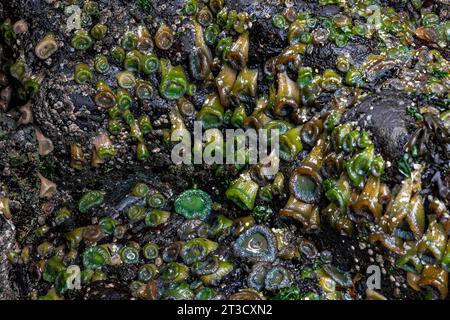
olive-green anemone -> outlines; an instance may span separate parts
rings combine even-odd
[[[146,259],[154,259],[158,257],[159,250],[158,246],[154,243],[147,243],[143,248],[143,254]]]
[[[93,269],[99,269],[105,266],[110,263],[110,259],[111,259],[110,255],[107,249],[103,247],[99,246],[93,246],[86,249],[83,254],[83,264],[86,268]]]
[[[145,224],[150,227],[157,227],[162,225],[166,223],[170,217],[170,212],[161,210],[152,210],[146,214],[145,219]]]
[[[181,263],[173,262],[171,262],[166,265],[161,271],[160,277],[163,281],[172,282],[181,282],[187,279],[187,278],[189,274],[189,268],[185,265]]]
[[[216,256],[210,256],[202,261],[194,262],[196,263],[192,264],[191,269],[193,273],[199,276],[211,274],[217,271],[219,267],[219,263],[220,261],[218,257]]]
[[[208,254],[212,252],[218,248],[218,243],[204,238],[196,238],[186,242],[183,246],[182,253],[181,251],[181,256],[186,264],[190,265],[195,262],[199,261],[205,258]]]
[[[120,251],[120,256],[123,262],[127,264],[133,264],[138,263],[139,259],[139,251],[135,246],[131,245],[127,245],[127,246],[122,247]]]
[[[116,220],[110,217],[105,217],[101,219],[98,224],[101,229],[102,227],[103,232],[104,232],[107,234],[111,234],[113,233],[115,228],[117,225],[118,224]]]
[[[99,191],[95,190],[91,190],[93,191],[89,191],[82,196],[78,204],[78,209],[81,213],[85,213],[89,211],[91,209],[103,203],[104,199],[104,192]]]
[[[252,180],[249,174],[242,174],[239,178],[232,182],[230,186],[226,192],[226,196],[229,200],[233,201],[236,205],[243,209],[253,209],[259,188],[258,184]]]
[[[156,265],[152,264],[146,264],[142,266],[141,266],[138,271],[138,276],[139,280],[146,283],[153,279],[157,274],[158,272]]]
[[[65,267],[61,260],[63,259],[59,258],[61,257],[55,256],[51,258],[46,262],[43,274],[43,279],[48,282],[54,282],[59,273],[65,269]]]
[[[153,192],[148,195],[146,199],[147,205],[153,208],[157,208],[156,209],[164,207],[166,200],[164,196],[159,192]]]
[[[253,267],[247,279],[248,286],[253,289],[257,291],[261,291],[264,288],[266,276],[271,267],[271,263],[261,262],[260,263],[256,263]]]
[[[186,92],[188,84],[185,72],[182,66],[180,65],[173,67],[169,61],[165,59],[161,59],[160,62],[161,66],[162,78],[160,88],[160,92],[163,97],[169,100],[177,100],[181,98]]]
[[[210,285],[217,286],[222,280],[226,276],[233,271],[233,265],[231,262],[227,261],[219,261],[218,269],[214,272],[213,273],[201,276],[200,279],[205,285]]]
[[[288,287],[292,284],[293,278],[293,274],[287,269],[281,266],[276,266],[271,269],[267,274],[265,278],[265,289],[271,291],[273,291]]]
[[[150,191],[149,187],[144,183],[138,183],[133,186],[132,192],[131,192],[133,196],[138,197],[145,197]]]
[[[219,295],[217,291],[211,288],[207,287],[203,287],[196,293],[194,299],[197,300],[216,300]]]
[[[226,233],[229,232],[233,224],[232,220],[222,215],[219,215],[214,223],[209,230],[209,235],[212,237],[217,237]]]
[[[132,223],[137,222],[144,219],[145,217],[145,208],[142,206],[138,205],[134,205],[130,207],[127,212],[128,217]]]
[[[186,282],[182,282],[180,283],[171,283],[168,287],[163,293],[162,298],[168,300],[191,300],[194,298],[194,294],[192,290],[190,288],[188,283]]]

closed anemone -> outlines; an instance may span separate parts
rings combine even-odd
[[[80,63],[82,64],[78,64],[75,66],[74,79],[78,84],[85,84],[92,81],[93,77],[93,74],[91,68],[86,64]]]
[[[95,97],[95,101],[98,106],[106,109],[107,108],[113,107],[116,103],[116,101],[115,97],[113,93],[109,91],[99,91]]]
[[[136,84],[136,79],[132,72],[126,71],[122,71],[116,75],[116,79],[119,86],[124,89],[132,89]]]
[[[343,272],[337,268],[328,264],[323,267],[323,268],[326,273],[339,285],[342,287],[347,288],[352,287],[353,285],[352,277],[351,277],[350,273],[347,272]]]
[[[234,252],[236,256],[243,258],[247,258],[254,261],[260,261],[273,262],[276,257],[276,241],[275,237],[271,231],[266,227],[261,225],[257,225],[247,230],[239,236],[234,245]]]
[[[236,205],[243,209],[253,209],[258,191],[259,187],[257,183],[253,181],[248,173],[243,173],[239,178],[232,182],[230,186],[226,191],[226,196],[229,200],[233,201]]]
[[[179,239],[185,241],[183,240],[188,240],[196,238],[207,238],[208,234],[209,228],[207,224],[201,220],[188,220],[190,221],[185,221],[179,228],[177,232]]]
[[[127,53],[124,62],[124,69],[131,72],[138,72],[140,71],[142,56],[140,52],[136,50]]]
[[[143,294],[145,289],[145,285],[143,282],[139,281],[133,281],[129,286],[130,291],[133,297],[141,297]]]
[[[219,265],[217,270],[213,273],[201,276],[200,279],[205,285],[212,285],[217,286],[223,278],[227,276],[229,273],[233,271],[233,265],[231,262],[227,261],[219,261]]]
[[[148,205],[149,206],[153,208],[161,208],[165,205],[166,201],[164,196],[160,193],[159,192],[155,192],[148,195],[146,200]]]
[[[312,147],[315,145],[321,134],[323,129],[322,121],[320,120],[312,120],[314,121],[310,121],[303,126],[301,130],[300,136],[303,143]]]
[[[160,70],[160,63],[158,57],[154,54],[147,54],[142,57],[141,66],[142,71],[146,74],[151,74]]]
[[[260,293],[252,289],[242,289],[237,292],[233,294],[229,297],[229,300],[261,300],[266,299]]]
[[[221,235],[227,234],[231,228],[233,223],[233,221],[222,215],[218,215],[216,222],[212,225],[209,231],[209,235],[212,237],[217,237]]]
[[[166,24],[162,24],[159,28],[155,36],[155,43],[158,48],[162,50],[168,50],[172,46],[174,38],[172,29],[168,26]]]
[[[277,266],[273,268],[267,273],[265,280],[265,289],[270,290],[268,291],[273,291],[288,287],[292,284],[293,276],[291,272],[285,268],[281,266]]]
[[[57,51],[58,47],[58,45],[53,35],[49,34],[50,35],[46,35],[36,46],[35,49],[35,53],[37,57],[43,60],[47,59]]]
[[[175,211],[187,219],[204,219],[210,214],[212,206],[212,201],[210,196],[205,192],[201,190],[196,189],[192,189],[186,191],[179,195],[175,201]]]
[[[145,197],[149,192],[149,188],[146,184],[142,183],[138,183],[133,187],[132,191],[132,195],[136,197]]]
[[[217,256],[211,256],[204,260],[205,261],[201,261],[195,262],[192,266],[192,272],[197,275],[199,276],[211,274],[217,271],[219,267],[219,260]]]
[[[130,112],[130,123],[129,121],[130,131],[130,137],[131,137],[136,140],[140,143],[143,144],[144,140],[144,137],[138,122]],[[137,147],[139,153],[139,146],[138,148]],[[131,116],[132,117],[134,118],[131,119]],[[126,111],[129,112],[129,110]]]
[[[172,282],[180,282],[186,280],[189,274],[189,268],[185,265],[180,263],[172,262],[166,265],[161,271],[161,273],[160,277],[163,281]]]
[[[87,50],[92,46],[93,42],[92,38],[89,35],[86,31],[81,30],[77,32],[73,38],[71,43],[72,45],[76,50],[83,51]]]
[[[203,128],[208,129],[220,126],[222,124],[224,116],[224,108],[220,103],[220,99],[214,92],[206,99],[201,109],[197,115],[197,121],[201,121]]]
[[[226,56],[228,61],[234,69],[239,70],[243,69],[247,65],[249,50],[249,33],[245,31],[231,47]]]
[[[150,227],[157,227],[166,223],[170,217],[170,212],[161,210],[153,210],[149,212],[148,212],[145,217],[145,224]]]
[[[265,279],[267,274],[271,267],[271,265],[267,263],[258,263],[253,266],[253,267],[247,279],[248,286],[253,289],[259,291],[260,291],[264,288],[265,284]]]
[[[218,243],[207,239],[201,238],[197,238],[188,241],[184,244],[181,252],[181,256],[183,260],[186,264],[190,265],[195,262],[199,261],[205,258],[208,254],[212,252],[218,248]]]
[[[100,191],[95,190],[91,190],[91,191],[86,192],[81,198],[78,204],[78,209],[81,213],[85,213],[94,207],[100,205],[104,200],[104,193]]]
[[[374,146],[372,145],[355,155],[352,159],[345,164],[345,168],[350,179],[353,184],[358,187],[362,184],[365,177],[369,171],[374,157]]]
[[[123,36],[121,41],[121,45],[123,49],[128,50],[130,51],[135,49],[137,46],[139,41],[138,36],[136,33],[132,32],[126,32]]]
[[[278,90],[276,98],[276,104],[274,109],[274,113],[279,116],[286,116],[300,107],[300,90],[297,83],[290,79],[286,72],[279,74],[278,75]]]
[[[94,225],[92,225],[85,227],[83,230],[83,238],[88,241],[93,242],[97,242],[101,240],[105,236],[102,228],[98,226]]]
[[[151,99],[153,95],[153,91],[154,91],[152,86],[149,82],[140,80],[138,81],[137,82],[135,88],[135,95],[141,100],[149,100]]]
[[[137,222],[145,218],[145,209],[143,206],[135,205],[134,205],[130,207],[127,212],[127,215],[131,222]]]
[[[42,275],[44,280],[48,282],[54,282],[60,272],[64,271],[65,268],[60,258],[56,256],[55,256],[47,260],[45,266],[44,271]]]
[[[312,241],[306,240],[305,239],[300,242],[299,247],[300,252],[304,255],[309,259],[313,259],[314,258],[318,255],[318,251],[315,245]]]
[[[197,300],[215,300],[218,295],[217,291],[211,288],[207,287],[203,287],[197,292],[194,299]]]
[[[170,284],[166,290],[164,292],[162,298],[168,300],[191,300],[194,298],[194,294],[190,288],[189,289],[189,284],[185,282],[180,282],[182,283],[174,283]]]
[[[183,247],[183,243],[181,242],[173,242],[173,243],[167,246],[164,250],[162,254],[162,257],[165,262],[169,262],[176,261],[178,258],[180,254]]]
[[[139,280],[146,283],[154,278],[157,274],[158,273],[157,268],[154,264],[145,264],[139,268],[138,275]]]
[[[72,214],[67,208],[63,208],[56,213],[53,222],[54,220],[55,225],[59,226],[65,223],[71,219]]]

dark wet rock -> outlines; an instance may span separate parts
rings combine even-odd
[[[9,300],[17,298],[17,294],[16,290],[13,286],[14,282],[10,281],[11,265],[8,260],[8,253],[14,248],[16,232],[14,227],[11,222],[6,221],[4,217],[0,214],[0,300]]]
[[[250,44],[249,65],[254,66],[262,64],[270,58],[279,54],[287,45],[287,29],[279,29],[273,26],[272,19],[275,14],[282,14],[287,7],[284,5],[280,5],[280,1],[276,0],[247,0],[231,1],[231,0],[226,3],[230,9],[247,12],[251,15],[253,23],[249,31],[250,35]],[[317,5],[307,1],[294,1],[294,7],[298,12],[305,11],[318,13],[319,9]]]
[[[96,281],[91,283],[86,287],[84,291],[83,298],[87,300],[131,300],[131,294],[130,290],[127,285],[121,283],[109,281]]]
[[[169,24],[174,24],[179,17],[182,12],[183,8],[184,8],[185,0],[173,0],[169,2],[165,0],[152,0],[154,1],[149,1],[151,5],[150,16],[155,19],[160,19],[164,21]]]
[[[279,5],[279,1],[271,0],[243,0],[239,1],[230,1],[229,7],[238,11],[244,11],[250,14],[252,18],[252,26],[249,31],[250,43],[249,66],[261,64],[271,57],[275,56],[280,53],[287,44],[287,29],[279,29],[274,27],[272,21],[273,16],[282,13],[285,7]]]
[[[405,95],[392,91],[386,91],[371,96],[366,99],[356,107],[346,112],[343,118],[343,122],[354,121],[360,126],[361,130],[367,130],[372,133],[374,142],[381,152],[384,157],[394,163],[403,155],[405,146],[408,142],[414,126],[414,119],[407,113],[406,108],[414,102]]]
[[[303,61],[304,65],[311,67],[322,72],[326,69],[336,69],[336,59],[342,55],[348,55],[351,59],[352,63],[357,67],[360,67],[369,54],[376,54],[375,45],[374,41],[369,39],[363,39],[358,37],[350,40],[346,46],[342,48],[336,46],[332,41],[322,46],[314,46],[312,51],[306,53]]]
[[[116,266],[108,268],[108,274],[111,278],[112,279],[117,279],[118,281],[122,281],[127,283],[131,283],[133,280],[137,278],[138,266],[136,265],[129,265],[123,264],[125,265]]]
[[[340,7],[336,5],[327,5],[325,6],[321,6],[319,9],[319,15],[324,16],[331,17],[341,12],[342,11],[341,7]]]

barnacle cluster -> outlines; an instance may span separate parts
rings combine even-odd
[[[6,151],[0,157],[0,271],[0,298],[63,299],[279,299],[283,300],[420,298],[446,299],[450,266],[450,50],[450,5],[444,1],[319,0],[315,1],[140,0],[132,2],[83,0],[28,1],[14,0],[0,6],[0,146]],[[220,134],[230,128],[278,130],[279,150],[254,164],[246,147],[235,150],[231,158],[244,160],[234,163],[171,163],[171,150],[182,138],[176,134],[184,130],[193,132],[196,121]],[[230,151],[216,135],[207,135],[200,147],[213,150],[216,158],[226,158]],[[380,276],[393,284],[373,290],[367,287],[367,267],[376,265],[383,270]],[[277,173],[265,174],[268,164],[280,164]],[[245,134],[234,136],[237,145],[245,140]]]

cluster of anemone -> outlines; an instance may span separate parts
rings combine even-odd
[[[125,132],[135,143],[134,151],[138,160],[152,161],[147,142],[152,138],[153,124],[143,106],[149,106],[154,98],[163,98],[170,106],[170,129],[163,128],[163,138],[190,125],[190,119],[200,121],[205,129],[227,127],[278,130],[280,134],[280,154],[269,156],[269,161],[281,162],[282,171],[272,175],[263,175],[264,163],[235,165],[228,177],[230,182],[223,194],[230,216],[218,213],[213,194],[194,187],[174,196],[143,182],[136,184],[125,198],[116,204],[105,203],[108,194],[101,190],[89,190],[82,195],[77,204],[62,206],[34,232],[42,242],[34,248],[28,246],[12,251],[8,257],[12,264],[29,264],[32,275],[49,291],[34,294],[34,298],[51,299],[63,297],[71,292],[114,277],[114,269],[125,266],[134,272],[127,286],[133,297],[143,299],[282,299],[351,298],[350,291],[358,279],[334,266],[329,251],[319,251],[304,235],[320,233],[324,222],[345,236],[359,238],[392,253],[397,268],[404,270],[407,283],[415,291],[433,287],[442,299],[447,297],[450,260],[448,193],[440,176],[436,176],[438,192],[424,196],[423,179],[428,167],[450,160],[449,63],[444,54],[449,44],[450,24],[426,8],[420,12],[422,1],[411,2],[421,16],[409,19],[389,7],[372,7],[372,1],[361,0],[349,7],[339,0],[319,0],[319,6],[340,5],[341,12],[332,16],[296,11],[294,5],[271,17],[271,26],[287,34],[285,47],[258,66],[251,59],[254,16],[250,13],[230,9],[220,0],[200,1],[186,0],[180,17],[188,22],[192,37],[185,65],[170,61],[166,54],[176,46],[177,30],[162,20],[155,29],[143,23],[123,31],[112,48],[97,54],[89,61],[78,61],[73,70],[73,84],[96,93],[91,97],[98,108],[107,115],[108,121],[92,140],[91,166],[95,168],[117,155],[115,140]],[[424,105],[409,104],[403,106],[413,126],[413,132],[399,159],[392,163],[373,133],[362,128],[348,112],[365,101],[384,98],[373,87],[382,82],[382,90],[394,89],[427,101]],[[7,58],[18,37],[29,29],[25,21],[0,23],[0,60],[6,62],[0,73],[0,110],[7,112],[13,98],[21,102],[19,124],[32,123],[31,103],[40,89],[42,75],[33,75],[22,54]],[[110,34],[109,26],[99,21],[103,11],[96,1],[87,0],[65,6],[64,14],[73,21],[75,30],[69,42],[76,54],[92,53]],[[58,51],[57,39],[49,32],[34,46],[34,56],[47,63]],[[307,64],[316,51],[326,47],[340,52],[332,65],[326,60],[321,70]],[[70,145],[70,167],[81,171],[87,163],[82,146],[75,142]],[[377,48],[362,60],[352,55],[349,44],[370,41]],[[52,199],[57,192],[56,184],[39,173],[41,199]],[[53,143],[36,127],[39,155],[44,157],[53,151]],[[8,195],[0,194],[0,214],[11,220]],[[301,292],[297,284],[313,278],[317,291]],[[137,8],[148,16],[153,10],[150,1],[137,1]],[[194,104],[197,90],[210,89],[197,110]],[[230,292],[225,289],[227,281],[243,280],[241,289]],[[176,226],[176,237],[167,240],[157,236]],[[441,145],[440,155],[430,154],[429,143]],[[296,268],[301,259],[310,261],[310,267]],[[236,155],[248,160],[247,150],[237,150]],[[368,298],[385,298],[376,292],[368,291]],[[394,173],[402,178],[400,184],[392,184]],[[220,144],[215,151],[225,156],[227,151]],[[295,235],[285,224],[301,228]],[[324,107],[319,103],[328,96],[330,102]],[[281,209],[274,210],[275,203],[282,203]],[[231,218],[238,211],[239,217]]]

